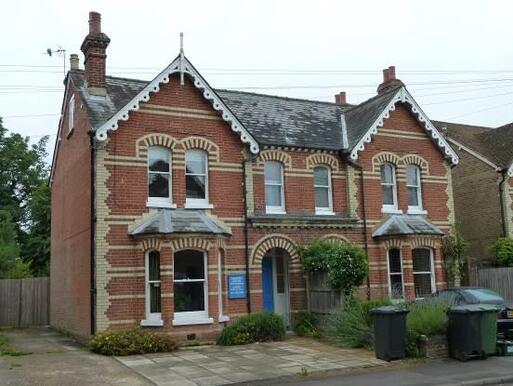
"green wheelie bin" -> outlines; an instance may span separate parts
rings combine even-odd
[[[481,323],[480,327],[481,339],[482,350],[484,355],[492,355],[496,353],[497,339],[497,315],[499,308],[495,305],[483,304],[478,305],[481,309]]]

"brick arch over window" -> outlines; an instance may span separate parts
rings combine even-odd
[[[198,149],[203,150],[208,153],[208,157],[210,162],[219,162],[220,156],[219,146],[213,142],[205,138],[201,137],[191,136],[192,137],[187,137],[181,140],[182,148],[183,146],[184,151],[191,149]]]
[[[198,249],[206,251],[210,250],[211,244],[210,240],[194,237],[187,237],[171,240],[170,245],[171,243],[171,249],[174,251],[188,249]]]
[[[148,148],[152,146],[160,146],[168,148],[174,150],[179,141],[173,137],[166,134],[148,134],[138,139],[136,143],[136,156],[139,158],[146,158]]]
[[[260,152],[258,160],[258,166],[262,168],[265,161],[277,161],[282,163],[286,169],[292,169],[292,159],[290,155],[283,151],[277,150],[264,150]]]
[[[394,249],[394,248],[399,249],[401,250],[403,246],[403,240],[401,239],[387,239],[382,242],[382,246],[385,250]]]
[[[324,236],[320,239],[334,244],[341,244],[350,243],[350,240],[348,239],[344,236],[337,234],[328,234]]]
[[[439,237],[414,237],[410,239],[411,248],[414,249],[421,248],[432,249],[436,249],[440,247],[441,245],[441,238]]]
[[[404,164],[407,165],[415,165],[421,168],[421,173],[425,175],[429,175],[429,164],[425,159],[418,155],[414,154],[410,154],[408,155],[404,155],[402,159]]]
[[[156,238],[150,238],[152,239],[148,239],[142,240],[141,245],[144,252],[152,250],[160,251],[161,247],[161,240]]]
[[[315,166],[322,165],[328,165],[334,171],[338,171],[339,167],[339,163],[338,159],[334,156],[329,154],[320,153],[316,153],[309,156],[305,159],[306,168],[312,170]]]
[[[372,162],[373,172],[380,172],[380,166],[385,163],[390,163],[398,167],[402,166],[404,163],[401,157],[393,153],[386,152],[382,152],[377,154],[372,158]]]
[[[297,244],[293,240],[288,237],[284,235],[276,234],[271,234],[260,239],[255,245],[252,252],[251,259],[251,264],[255,266],[259,266],[262,264],[262,260],[265,254],[270,250],[274,248],[279,248],[284,250],[288,253],[290,260],[290,265],[295,265],[300,264],[300,259]]]

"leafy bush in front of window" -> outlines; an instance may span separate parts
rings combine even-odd
[[[349,295],[353,292],[355,288],[362,284],[367,274],[368,266],[364,250],[355,244],[349,243],[340,244],[321,239],[316,241],[309,245],[300,249],[304,270],[308,272],[325,271],[328,273],[328,283],[332,288],[341,290],[345,295]]]
[[[162,334],[157,334],[153,332],[140,329],[123,331],[106,331],[97,333],[89,342],[88,347],[93,352],[104,355],[113,356],[120,356],[173,351],[177,349],[178,345],[174,339],[168,335]]]
[[[244,316],[237,319],[224,328],[217,341],[218,345],[239,345],[260,342],[283,340],[286,332],[283,320],[280,316],[272,313],[264,312],[260,312]]]
[[[454,304],[450,301],[438,299],[423,299],[425,300],[410,303],[405,306],[409,311],[407,318],[407,347],[406,349],[408,357],[421,357],[425,355],[421,350],[419,345],[422,334],[427,337],[446,334],[448,322],[447,310]]]
[[[313,314],[307,311],[303,310],[301,311],[297,311],[292,314],[292,323],[294,332],[299,336],[320,337],[320,332],[316,325],[317,321]]]
[[[507,237],[499,237],[496,241],[494,245],[494,250],[497,264],[501,266],[509,267],[513,267],[513,238]]]
[[[370,311],[374,308],[390,305],[390,301],[385,299],[381,300],[368,301],[364,302],[357,298],[348,298],[341,309],[329,320],[329,330],[333,335],[336,342],[343,347],[356,348],[371,348],[374,346],[373,325],[372,315]]]

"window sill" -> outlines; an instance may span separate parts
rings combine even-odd
[[[382,207],[381,212],[387,214],[402,214],[403,212],[404,211],[394,208],[390,208]]]
[[[213,324],[214,321],[213,318],[193,318],[187,319],[189,318],[179,319],[174,319],[172,320],[172,324],[173,326],[192,325],[196,325]]]
[[[177,208],[176,204],[174,204],[170,202],[164,202],[152,201],[148,200],[146,204],[147,207],[152,208],[166,208],[173,209]]]
[[[426,215],[429,213],[425,210],[419,209],[411,209],[409,208],[407,212],[407,214],[414,215]]]
[[[187,203],[186,201],[184,208],[187,209],[210,209],[214,208],[213,204],[207,203]]]
[[[283,209],[279,209],[281,208],[274,209],[266,207],[266,214],[286,214],[286,211]]]
[[[230,317],[226,315],[222,315],[220,316],[219,317],[219,321],[220,323],[224,322],[228,322],[230,319]]]
[[[153,319],[155,320],[149,319],[145,319],[147,320],[141,320],[140,325],[140,326],[145,327],[160,327],[164,325],[163,320],[159,319]]]
[[[335,215],[335,214],[332,210],[316,209],[315,212],[316,215]]]

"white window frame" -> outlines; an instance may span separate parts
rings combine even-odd
[[[189,198],[187,196],[187,191],[185,191],[186,199],[185,208],[213,208],[213,205],[209,203],[209,180],[208,157],[208,153],[201,149],[188,149],[185,153],[185,163],[186,161],[185,170],[185,187],[187,183],[187,176],[190,175],[205,176],[205,199]],[[196,153],[204,155],[205,169],[205,174],[187,173],[187,153]]]
[[[266,213],[271,214],[286,214],[285,210],[284,177],[284,168],[282,163],[278,161],[265,161],[264,168],[264,199],[266,202],[265,191],[265,186],[269,185],[272,186],[280,186],[281,206],[268,206],[266,203]],[[265,176],[265,164],[269,164],[274,164],[279,165],[281,174],[281,180],[280,184],[275,183],[266,181]]]
[[[315,213],[318,215],[333,215],[334,213],[333,211],[332,182],[331,168],[325,165],[316,165],[313,170],[314,176],[314,202],[315,200],[316,188],[328,188],[328,207],[315,207]],[[325,168],[328,172],[328,185],[315,185],[315,168]]]
[[[149,250],[145,252],[145,311],[146,319],[141,321],[140,326],[163,326],[162,316],[161,312],[157,313],[151,313],[151,284],[155,283],[159,283],[160,287],[162,283],[161,274],[158,280],[149,280],[149,256],[151,252],[157,252],[159,255],[159,264],[160,266],[161,260],[160,252],[155,250]],[[161,300],[162,298],[162,291],[161,293]],[[161,307],[162,309],[162,302]]]
[[[419,247],[411,250],[412,252],[412,266],[413,284],[414,292],[415,290],[415,275],[418,274],[430,274],[431,288],[431,293],[437,292],[436,291],[436,282],[435,273],[434,260],[433,249],[431,248],[423,247]],[[430,257],[430,271],[414,271],[414,258],[413,254],[416,249],[421,249],[428,250],[430,254],[429,259]],[[415,293],[416,300],[424,299],[422,297],[418,298]]]
[[[68,133],[70,133],[74,128],[75,105],[75,97],[76,96],[72,95],[69,100],[68,105]]]
[[[173,317],[172,324],[176,326],[179,325],[186,325],[209,324],[213,323],[213,318],[209,317],[208,278],[208,260],[207,253],[202,250],[191,248],[184,249],[175,251],[173,257],[173,271],[174,273],[174,262],[176,253],[191,250],[197,251],[203,253],[204,263],[204,279],[184,279],[176,280],[173,273],[173,292],[174,294],[174,284],[178,282],[203,282],[204,296],[204,310],[198,311],[192,311],[176,312],[173,308]]]
[[[380,165],[380,182],[382,202],[382,213],[402,213],[402,211],[398,209],[397,189],[396,168],[394,164],[386,162]],[[392,184],[388,183],[384,183],[381,177],[381,168],[385,165],[389,165],[392,169]],[[393,192],[393,204],[385,204],[383,201],[383,193],[382,186],[392,186]]]
[[[408,214],[427,214],[427,212],[423,210],[422,197],[422,189],[421,174],[421,170],[419,166],[414,164],[407,164],[406,167],[406,182],[407,190],[410,188],[417,188],[417,196],[418,206],[411,206],[408,201]],[[415,168],[417,176],[418,185],[410,185],[408,182],[408,168]],[[409,198],[409,190],[408,192],[408,200]]]
[[[388,285],[389,299],[393,302],[400,302],[404,301],[405,293],[404,272],[403,263],[402,250],[399,248],[391,248],[387,250],[387,273]],[[392,284],[391,277],[392,275],[397,276],[401,276],[402,292],[402,298],[396,299],[392,298],[392,291],[391,282]],[[399,250],[399,255],[401,273],[395,273],[397,272],[392,273],[390,270],[390,251],[394,249]]]
[[[148,148],[147,155],[147,207],[158,208],[176,208],[176,204],[172,203],[172,180],[173,176],[172,171],[172,152],[168,148],[161,146],[152,146]],[[168,190],[169,194],[168,197],[151,197],[149,190],[149,174],[163,174],[161,175],[169,174],[169,185]],[[169,172],[159,172],[151,171],[150,173],[149,166],[150,158],[149,156],[151,149],[158,149],[163,149],[167,152],[168,158]]]
[[[226,322],[230,320],[229,316],[223,314],[223,279],[224,277],[222,269],[223,269],[223,263],[222,265],[223,257],[221,251],[218,251],[217,269],[218,271],[217,279],[218,283],[218,309],[219,314],[218,318],[219,322]]]

